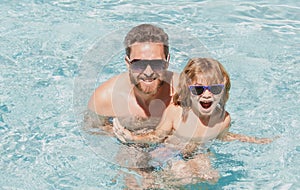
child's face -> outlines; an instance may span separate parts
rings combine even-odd
[[[193,110],[197,111],[201,115],[206,116],[210,116],[216,108],[224,92],[224,84],[211,83],[205,82],[207,81],[200,78],[194,81],[193,81],[189,87],[191,92],[191,96],[192,106]]]

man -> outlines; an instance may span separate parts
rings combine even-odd
[[[88,106],[89,110],[97,114],[99,120],[97,128],[101,126],[112,135],[112,127],[109,121],[110,117],[118,117],[119,123],[129,130],[138,134],[155,129],[161,118],[162,114],[165,109],[171,102],[174,89],[173,87],[177,85],[178,74],[168,71],[169,62],[170,54],[169,56],[168,35],[162,29],[150,24],[142,24],[131,29],[126,36],[124,42],[126,50],[125,62],[128,68],[128,72],[122,73],[110,79],[99,86],[94,92],[89,101]]]

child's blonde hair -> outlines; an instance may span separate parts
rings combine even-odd
[[[193,82],[197,80],[199,75],[206,81],[208,85],[217,84],[225,84],[225,92],[222,97],[220,103],[221,108],[225,111],[225,105],[229,97],[229,92],[231,85],[229,76],[223,65],[216,60],[209,58],[191,58],[188,62],[183,71],[181,72],[179,80],[178,91],[174,96],[173,99],[175,105],[180,105],[183,109],[183,121],[187,120],[187,115],[188,111],[191,107],[191,94],[189,90],[189,86]]]

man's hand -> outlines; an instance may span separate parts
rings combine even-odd
[[[88,110],[84,113],[84,117],[83,124],[82,126],[85,131],[93,134],[104,135],[113,136],[114,134],[112,128],[112,123],[110,122],[110,118],[112,118],[107,116],[103,116],[96,114],[96,113],[89,110]]]
[[[113,121],[113,131],[114,133],[121,142],[126,143],[130,143],[130,142],[134,141],[133,135],[132,135],[130,131],[126,129],[122,126],[117,118],[114,118]]]

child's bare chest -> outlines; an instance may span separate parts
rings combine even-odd
[[[181,122],[181,123],[176,129],[174,135],[179,136],[187,140],[191,140],[195,142],[206,142],[217,137],[222,131],[222,122],[216,123],[214,125],[208,126],[205,125],[199,121],[195,121],[187,120],[185,123]]]

